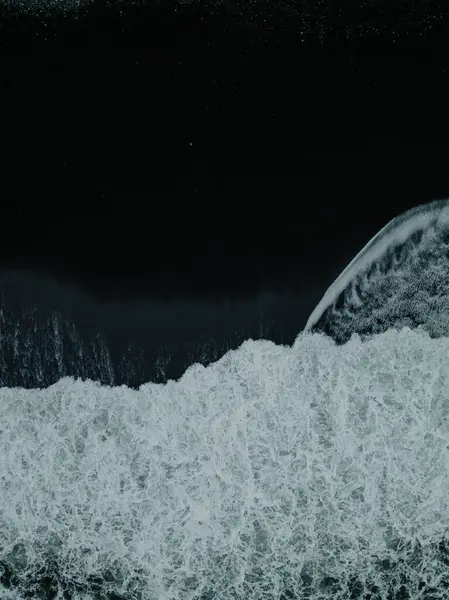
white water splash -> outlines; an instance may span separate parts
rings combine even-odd
[[[392,220],[362,249],[329,288],[307,321],[305,331],[323,331],[338,341],[347,341],[353,332],[367,334],[379,333],[391,327],[422,327],[433,337],[449,334],[449,200],[440,200],[415,208]]]
[[[365,343],[356,335],[343,347],[322,335],[301,334],[291,349],[265,341],[248,341],[207,368],[194,364],[178,382],[142,385],[139,391],[65,379],[44,390],[0,389],[0,562],[15,574],[17,593],[24,594],[47,568],[61,597],[64,589],[97,599],[112,591],[128,600],[220,599],[270,600],[281,597],[313,600],[362,598],[377,587],[380,599],[404,580],[411,600],[422,598],[420,589],[426,589],[434,600],[448,598],[446,555],[440,541],[449,529],[449,339],[432,340],[426,333],[407,330],[386,332]]]

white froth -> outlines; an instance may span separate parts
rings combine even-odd
[[[31,576],[50,560],[66,584],[78,585],[90,599],[89,577],[113,573],[106,588],[132,599],[153,600],[244,598],[248,600],[278,599],[288,589],[297,598],[347,600],[353,576],[366,592],[374,583],[386,598],[386,590],[406,576],[411,600],[421,598],[420,581],[438,590],[446,567],[437,555],[438,541],[449,527],[449,340],[406,329],[389,331],[363,343],[356,334],[344,347],[319,334],[301,334],[291,349],[266,341],[248,341],[208,367],[193,365],[178,382],[142,385],[139,391],[65,378],[45,390],[0,389],[0,561],[11,567],[21,583],[14,593],[0,585],[0,598],[20,598]],[[385,569],[380,562],[388,558],[395,568]],[[431,597],[442,599],[447,590]]]
[[[449,200],[439,200],[412,209],[392,220],[375,235],[363,248],[348,265],[328,289],[321,300],[310,315],[305,327],[305,331],[310,331],[323,314],[326,309],[332,305],[349,284],[362,274],[372,265],[378,263],[388,250],[403,243],[419,230],[427,230],[432,226],[449,225]]]

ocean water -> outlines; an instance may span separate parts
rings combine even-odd
[[[292,345],[278,345],[268,340],[249,340],[207,365],[192,364],[179,379],[133,387],[106,385],[108,374],[107,345],[90,356],[95,381],[65,376],[65,363],[83,358],[62,353],[52,359],[53,340],[32,368],[60,368],[61,378],[46,387],[1,387],[0,392],[0,599],[143,600],[440,600],[449,598],[449,340],[447,334],[447,314],[449,201],[438,201],[393,219],[356,257],[327,291]],[[46,333],[27,337],[28,347],[34,347],[50,334]],[[10,343],[14,338],[5,319],[0,324]]]
[[[323,332],[339,343],[344,343],[356,332],[363,336],[382,332],[392,327],[401,328],[406,326],[426,330],[432,338],[449,335],[449,200],[439,200],[417,207],[393,219],[368,242],[329,288],[307,321],[305,331]]]

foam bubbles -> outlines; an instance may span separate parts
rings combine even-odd
[[[193,365],[178,382],[144,385],[137,390],[65,378],[45,390],[0,389],[0,564],[11,573],[9,585],[0,584],[1,598],[15,590],[20,597],[47,573],[47,587],[98,598],[113,592],[128,600],[143,599],[307,598],[311,600],[376,597],[385,598],[388,591],[405,585],[411,598],[418,598],[423,588],[435,599],[447,596],[444,536],[449,527],[448,493],[449,489],[449,340],[408,329],[388,331],[365,342],[356,334],[344,347],[323,335],[302,333],[290,349],[265,341],[249,341],[207,367]]]
[[[415,208],[392,220],[361,250],[330,287],[310,316],[305,331],[322,331],[340,343],[346,342],[355,331],[365,336],[382,332],[392,327],[419,327],[427,331],[433,338],[449,334],[449,296],[447,292],[447,283],[449,276],[449,255],[448,250],[449,228],[449,200],[441,200]]]

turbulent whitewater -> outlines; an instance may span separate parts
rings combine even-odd
[[[323,335],[301,334],[291,348],[264,341],[249,341],[207,367],[193,365],[178,382],[145,385],[136,391],[65,378],[45,390],[4,389],[0,390],[0,557],[4,572],[0,592],[1,599],[21,599],[36,585],[45,588],[46,597],[152,599],[310,599],[387,598],[388,591],[405,589],[401,598],[447,598],[449,593],[447,532],[449,528],[449,340],[406,329],[386,332],[364,343],[357,335],[342,347]]]
[[[9,350],[2,377],[21,364],[24,379],[33,368],[44,382],[47,369],[62,376],[57,383],[40,389],[0,387],[0,599],[96,600],[446,600],[449,596],[449,407],[448,266],[448,202],[439,202],[415,209],[392,221],[357,255],[324,296],[292,346],[249,340],[207,366],[193,364],[178,381],[147,383],[135,389],[109,385],[111,363],[105,342],[82,342],[72,329],[64,347],[60,321],[46,321],[22,330],[17,321],[0,320],[1,348]],[[65,362],[72,360],[78,376],[97,376],[103,383],[63,376]],[[32,345],[45,344],[37,354]],[[24,363],[19,349],[26,349]]]
[[[449,332],[449,200],[440,200],[413,209],[392,220],[364,247],[330,287],[309,318],[305,330],[326,333],[339,343],[345,343],[355,331],[363,336],[382,332],[391,327],[419,327],[428,332],[431,337],[447,336]]]

